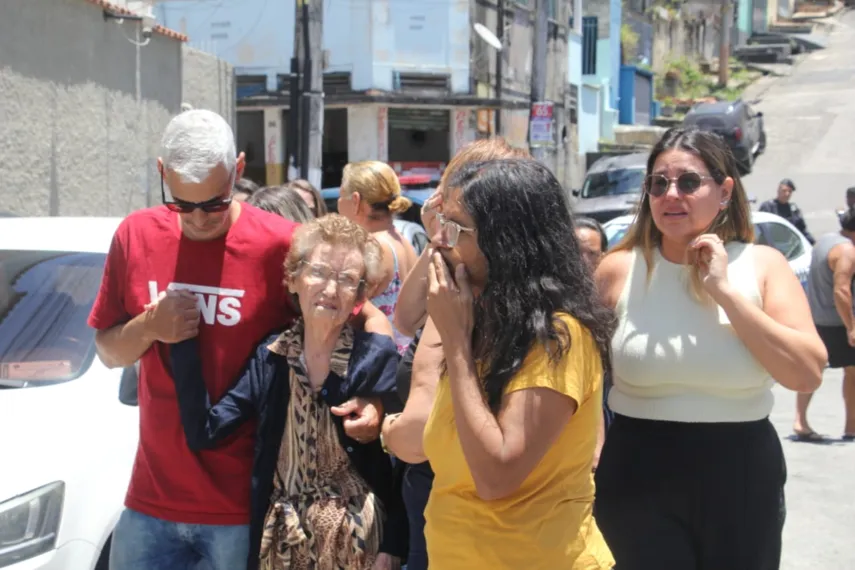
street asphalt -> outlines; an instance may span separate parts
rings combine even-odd
[[[768,143],[766,153],[757,159],[753,172],[745,178],[746,191],[761,201],[774,197],[778,182],[783,178],[791,178],[798,188],[792,198],[803,211],[809,228],[817,236],[839,229],[834,210],[845,205],[845,188],[855,185],[855,11],[841,14],[828,24],[829,46],[806,56],[793,67],[789,76],[775,79],[765,78],[747,90],[746,98],[760,98],[755,108],[763,112]],[[787,509],[782,570],[855,570],[855,502],[851,494],[855,489],[855,443],[843,443],[839,440],[843,426],[840,370],[828,370],[810,408],[809,420],[815,430],[830,437],[828,444],[798,443],[790,440],[795,395],[779,387],[775,389],[776,403],[772,419],[781,437],[788,465]]]

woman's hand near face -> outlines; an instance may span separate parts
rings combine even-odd
[[[428,236],[430,239],[436,234],[439,229],[436,217],[437,212],[442,204],[442,194],[438,188],[425,202],[421,210],[421,218],[423,227],[427,230]]]
[[[714,300],[719,298],[729,288],[728,273],[728,255],[721,238],[714,234],[703,234],[690,243],[691,260],[699,269],[700,275],[704,288]]]
[[[473,296],[465,266],[461,264],[456,267],[453,277],[447,265],[439,253],[434,253],[431,265],[428,268],[429,291],[428,296],[428,312],[438,331],[444,346],[451,346],[470,347],[474,323],[473,310]]]

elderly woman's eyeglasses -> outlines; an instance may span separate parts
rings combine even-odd
[[[441,231],[446,243],[447,247],[456,247],[461,232],[470,233],[476,232],[473,228],[469,228],[462,226],[456,222],[449,220],[441,213],[437,211],[436,218],[439,223]]]
[[[301,261],[307,268],[306,276],[311,280],[317,283],[327,283],[334,280],[340,288],[347,291],[355,291],[363,284],[364,280],[357,274],[353,272],[335,272],[330,266],[323,264]]]
[[[669,178],[661,174],[656,174],[645,177],[645,188],[648,194],[654,197],[661,197],[666,193],[670,187],[671,183],[675,183],[678,191],[682,194],[691,194],[697,191],[701,186],[703,181],[713,179],[709,176],[704,176],[695,172],[685,172],[675,178]]]

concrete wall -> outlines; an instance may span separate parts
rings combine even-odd
[[[353,162],[368,160],[388,160],[388,108],[372,105],[349,106],[347,110],[348,130],[348,161]]]
[[[141,101],[136,103],[136,48],[126,39],[135,35],[136,25],[131,22],[104,21],[101,8],[80,0],[3,0],[0,21],[0,155],[0,210],[29,215],[123,215],[146,205],[147,199],[159,201],[159,181],[155,166],[161,132],[172,115],[181,109],[181,42],[155,34],[140,52]]]
[[[578,135],[578,153],[583,154],[598,150],[601,127],[602,100],[601,87],[597,84],[584,84],[579,92]]]
[[[571,31],[568,35],[568,79],[569,83],[580,87],[582,83],[582,36]]]
[[[653,54],[652,67],[655,72],[663,72],[669,62],[679,59],[684,58],[694,61],[703,60],[710,60],[718,56],[719,29],[718,18],[713,14],[707,14],[702,17],[673,17],[669,18],[655,17],[653,21]],[[738,32],[734,27],[734,36]]]
[[[234,69],[231,65],[217,58],[211,54],[203,52],[185,45],[182,51],[183,59],[182,72],[182,102],[191,104],[194,108],[212,110],[224,117],[234,127],[236,122]]]

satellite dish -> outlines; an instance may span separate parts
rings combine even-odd
[[[502,43],[495,34],[483,25],[479,23],[475,23],[473,26],[475,32],[488,44],[500,52],[502,49]]]

